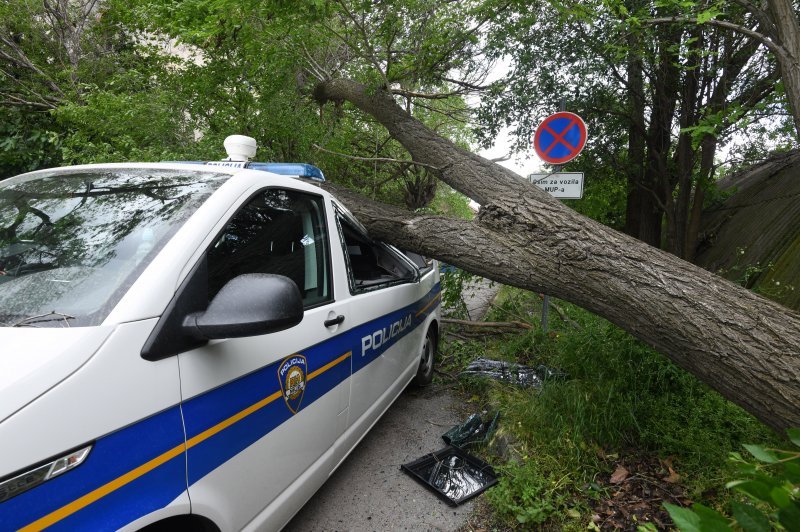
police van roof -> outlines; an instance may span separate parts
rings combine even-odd
[[[318,167],[304,163],[298,163],[250,162],[257,152],[257,143],[254,138],[242,135],[230,135],[224,141],[224,146],[229,157],[222,161],[185,161],[189,164],[199,164],[232,168],[241,168],[265,171],[282,175],[304,177],[321,181],[325,181],[324,175]]]
[[[326,181],[323,172],[317,167],[313,165],[305,163],[287,163],[265,162],[233,161],[226,161],[173,161],[185,164],[192,164],[232,168],[239,168],[265,171],[277,174],[289,176],[295,176],[313,179],[320,181]]]

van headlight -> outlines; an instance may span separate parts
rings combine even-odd
[[[27,471],[4,480],[0,481],[0,503],[20,494],[78,466],[86,459],[93,445],[90,445],[80,449],[72,451],[49,462],[33,467]]]

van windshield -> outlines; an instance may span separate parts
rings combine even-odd
[[[184,222],[230,175],[214,172],[129,168],[117,168],[63,172],[37,173],[0,182],[0,326],[66,327],[99,325],[155,255]]]

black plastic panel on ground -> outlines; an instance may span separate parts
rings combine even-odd
[[[456,506],[481,493],[498,482],[496,474],[489,464],[478,458],[471,455],[456,447],[449,446],[409,463],[401,465],[401,469],[434,492],[443,500],[452,506]]]

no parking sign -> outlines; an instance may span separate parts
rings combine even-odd
[[[545,162],[558,165],[563,164],[577,157],[585,145],[587,137],[586,127],[584,122],[577,114],[561,111],[547,117],[538,127],[534,136],[534,148],[538,156]]]

